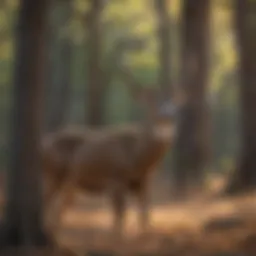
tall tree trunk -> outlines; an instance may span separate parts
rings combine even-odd
[[[44,109],[45,113],[44,118],[44,130],[47,132],[51,130],[51,118],[52,114],[51,112],[52,106],[51,108],[52,98],[52,91],[54,87],[54,77],[57,72],[56,71],[55,57],[56,53],[55,47],[56,41],[55,20],[53,19],[54,15],[56,12],[56,5],[51,2],[50,7],[50,8],[47,25],[46,43],[47,63],[46,68],[45,89],[44,93],[45,99],[45,104]]]
[[[239,53],[240,65],[240,97],[241,119],[241,157],[234,175],[231,180],[230,184],[228,184],[227,192],[232,193],[239,192],[256,188],[256,121],[255,117],[256,101],[256,38],[255,34],[256,28],[256,2],[253,0],[235,0],[235,23]]]
[[[88,118],[87,120],[89,125],[97,126],[104,124],[104,113],[105,95],[104,82],[102,78],[103,74],[101,66],[102,54],[101,55],[102,45],[102,32],[101,15],[104,5],[104,0],[91,0],[91,9],[87,20],[88,30],[88,92]]]
[[[209,151],[209,108],[206,99],[206,92],[208,81],[208,56],[209,38],[210,0],[198,0],[197,2],[189,0],[184,0],[183,8],[182,41],[181,83],[181,90],[184,95],[185,102],[181,110],[181,116],[179,124],[179,132],[177,140],[174,179],[177,193],[183,193],[189,186],[198,187],[202,185],[204,176],[204,169],[206,165]]]
[[[59,75],[56,84],[54,82],[51,76],[50,87],[48,91],[48,102],[47,131],[53,131],[59,128],[64,125],[67,119],[68,111],[70,104],[71,86],[72,52],[72,43],[68,32],[59,42],[57,46],[58,58],[58,70]],[[72,13],[72,1],[65,1],[57,5],[62,5],[56,11],[61,12],[60,25],[59,23],[57,29],[61,28],[68,23],[71,17]],[[51,54],[53,55],[56,51],[55,47],[51,47]],[[52,32],[52,41],[54,40],[54,35]],[[50,74],[53,73],[51,69]]]
[[[171,34],[170,19],[168,11],[168,5],[169,1],[165,0],[155,0],[155,7],[157,16],[158,24],[157,32],[158,36],[159,48],[158,46],[159,52],[159,60],[160,64],[159,75],[159,82],[163,96],[164,97],[170,97],[171,89],[171,82],[172,84],[171,77]]]
[[[44,39],[46,24],[47,0],[21,0],[16,35],[16,60],[14,74],[14,107],[12,117],[12,137],[10,167],[8,180],[7,207],[5,214],[5,222],[1,228],[0,244],[1,248],[8,246],[45,246],[47,243],[47,238],[43,230],[41,191],[41,176],[39,164],[40,160],[40,156],[39,152],[41,121],[43,77],[44,55],[45,55],[44,48],[45,44]]]
[[[172,79],[171,74],[172,76],[171,57],[171,22],[168,11],[169,7],[169,0],[155,0],[155,10],[157,18],[157,23],[158,23],[157,27],[158,47],[159,71],[158,78],[158,82],[161,89],[161,97],[164,99],[169,99],[173,91],[172,88]],[[168,161],[163,162],[162,167],[163,169],[167,169],[170,165],[169,161],[170,157],[169,156]]]

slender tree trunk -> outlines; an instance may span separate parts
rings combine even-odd
[[[57,46],[58,58],[58,65],[59,75],[56,83],[55,84],[52,77],[50,77],[50,87],[48,91],[48,101],[47,131],[53,131],[61,127],[67,121],[67,117],[70,104],[71,87],[72,57],[72,44],[69,33],[60,40]],[[61,12],[60,25],[59,23],[56,29],[62,28],[64,24],[68,24],[72,14],[72,1],[65,1],[58,4],[62,8],[55,10]],[[56,46],[50,48],[52,56],[56,51]],[[51,37],[53,42],[55,36],[52,32]],[[54,69],[55,67],[50,64],[51,68]],[[52,74],[52,70],[50,70],[50,75]]]
[[[158,24],[157,32],[159,45],[159,60],[160,64],[159,75],[159,84],[160,84],[163,96],[168,98],[170,97],[172,80],[171,82],[171,34],[170,19],[168,11],[168,2],[170,1],[164,0],[156,0],[155,3],[155,7],[157,16]]]
[[[53,16],[56,11],[56,4],[51,4],[49,9],[50,9],[48,16],[46,40],[46,46],[47,60],[46,71],[45,86],[45,90],[44,94],[45,98],[45,104],[44,108],[45,112],[44,119],[44,130],[47,132],[51,130],[51,115],[52,117],[51,108],[52,96],[52,92],[54,85],[54,76],[57,72],[56,71],[55,57],[56,53],[55,49],[56,39],[56,35]]]
[[[234,175],[231,180],[230,184],[228,184],[227,192],[232,193],[245,191],[256,187],[256,121],[255,117],[256,101],[256,38],[255,34],[256,28],[256,1],[252,0],[235,0],[235,23],[239,53],[240,65],[240,98],[241,120],[241,157]]]
[[[103,72],[101,66],[102,62],[102,52],[101,54],[102,46],[102,32],[101,15],[104,5],[104,0],[91,0],[91,8],[89,16],[87,20],[88,24],[88,71],[88,121],[87,119],[89,125],[97,126],[104,124],[104,115],[105,95],[103,76]]]
[[[191,185],[194,187],[199,187],[203,184],[204,170],[206,166],[209,154],[209,110],[206,98],[206,92],[208,81],[208,56],[209,38],[210,0],[198,0],[197,2],[189,0],[184,0],[183,9],[182,45],[181,82],[181,90],[184,94],[185,102],[181,110],[181,116],[179,126],[179,134],[177,139],[175,171],[174,172],[174,180],[177,193],[183,193]]]
[[[21,0],[16,35],[16,60],[14,74],[14,105],[12,117],[12,137],[10,167],[8,180],[7,207],[5,214],[5,222],[2,226],[0,240],[0,245],[2,249],[7,246],[13,247],[20,246],[43,246],[47,245],[47,238],[43,230],[41,191],[41,176],[39,164],[40,160],[39,148],[40,140],[42,101],[43,75],[44,58],[45,54],[44,50],[45,42],[46,16],[48,0]]]
[[[59,101],[57,105],[55,102],[56,109],[55,113],[55,117],[52,124],[55,129],[59,128],[67,122],[68,113],[70,105],[71,88],[72,64],[72,44],[70,38],[64,38],[61,45],[60,55],[61,75],[59,83],[60,83],[60,90],[58,94],[56,95],[55,100],[59,98]]]
[[[158,23],[157,27],[158,47],[159,71],[158,78],[158,82],[161,89],[161,97],[164,99],[169,99],[173,91],[172,88],[172,79],[171,74],[172,76],[171,57],[171,22],[168,11],[169,7],[169,0],[155,0],[155,10],[157,18]],[[169,161],[170,157],[169,155],[168,161],[164,161],[161,168],[166,169],[171,165]]]

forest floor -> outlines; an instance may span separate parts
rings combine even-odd
[[[143,236],[140,235],[137,223],[137,211],[135,202],[130,203],[126,218],[126,235],[124,240],[116,242],[111,235],[111,210],[107,201],[103,199],[96,200],[97,204],[94,198],[88,198],[82,197],[78,198],[76,205],[63,216],[63,231],[59,240],[66,246],[72,249],[79,255],[111,255],[117,251],[122,255],[139,255],[200,256],[256,256],[256,194],[247,195],[234,198],[222,198],[212,197],[206,194],[182,203],[171,203],[163,200],[157,204],[157,197],[163,198],[163,190],[166,196],[166,189],[162,189],[168,184],[161,184],[162,191],[158,189],[152,201],[151,220],[151,227],[149,232]]]
[[[169,184],[161,184],[162,190],[154,190],[153,194],[151,216],[151,227],[149,232],[143,236],[140,235],[137,223],[137,214],[136,203],[132,201],[129,204],[126,220],[126,235],[124,240],[115,241],[111,234],[112,215],[110,206],[105,198],[97,199],[83,196],[79,196],[75,204],[63,217],[63,229],[59,238],[62,245],[72,250],[77,255],[83,255],[104,256],[113,255],[116,251],[120,255],[181,256],[256,256],[256,194],[247,195],[234,198],[224,198],[210,197],[206,194],[182,203],[171,203],[166,200],[158,200],[158,198],[163,198],[163,194],[168,195],[167,190],[163,188]]]

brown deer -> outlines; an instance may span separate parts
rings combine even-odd
[[[140,213],[140,223],[143,230],[147,229],[148,221],[148,181],[153,171],[163,158],[172,141],[175,130],[176,118],[176,106],[169,100],[160,100],[157,90],[151,89],[144,89],[133,86],[131,90],[136,99],[146,107],[146,117],[144,121],[140,123],[128,125],[121,125],[117,127],[107,127],[100,129],[84,129],[84,131],[69,130],[54,134],[44,144],[44,159],[46,164],[44,168],[46,177],[50,185],[47,193],[49,198],[54,194],[53,191],[58,191],[58,196],[61,200],[54,219],[54,225],[58,225],[58,220],[65,209],[72,203],[76,191],[82,191],[87,193],[100,194],[107,194],[111,197],[115,219],[114,227],[117,234],[121,234],[123,227],[125,209],[126,195],[130,193],[137,197],[139,203]]]

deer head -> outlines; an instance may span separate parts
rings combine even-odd
[[[144,116],[143,124],[146,130],[150,132],[154,132],[158,136],[164,138],[169,139],[175,135],[177,119],[179,111],[179,107],[181,104],[181,98],[176,97],[172,99],[167,95],[163,95],[159,87],[155,86],[148,86],[146,87],[139,84],[129,71],[125,67],[120,68],[120,73],[132,97],[138,105],[142,108]]]

